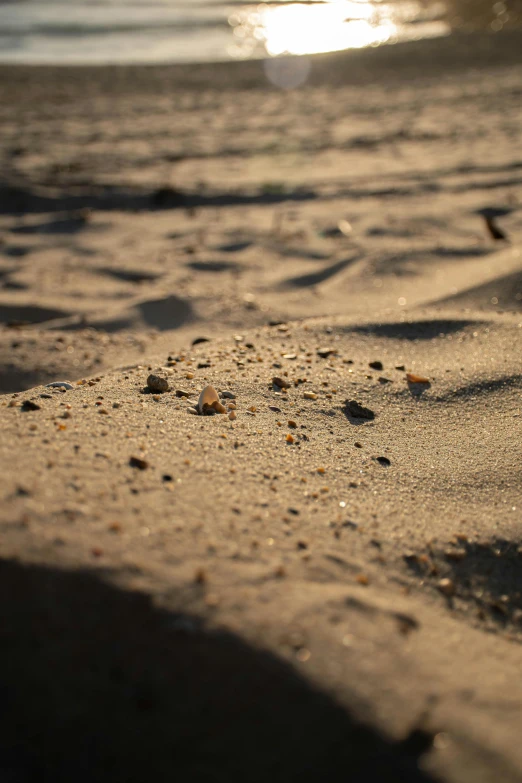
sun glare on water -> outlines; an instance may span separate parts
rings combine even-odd
[[[246,6],[230,15],[229,23],[233,29],[235,43],[229,53],[239,57],[250,57],[263,52],[271,56],[312,54],[373,46],[409,36],[404,34],[403,28],[415,19],[420,7],[414,0],[390,4],[373,0],[327,0],[323,2],[302,3],[296,2],[272,4],[266,3],[256,6]],[[421,35],[440,34],[444,32],[436,22],[432,22],[433,29],[421,31]],[[416,33],[420,32],[420,27],[416,25]]]

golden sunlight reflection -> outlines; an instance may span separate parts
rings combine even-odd
[[[234,32],[234,43],[229,53],[238,57],[249,57],[261,54],[276,56],[285,54],[302,55],[374,46],[392,41],[446,34],[447,28],[437,15],[441,7],[440,3],[433,3],[427,16],[423,10],[426,5],[412,0],[404,0],[387,3],[376,0],[326,0],[325,2],[309,3],[290,2],[274,4],[264,3],[257,6],[245,6],[230,15],[229,22]]]

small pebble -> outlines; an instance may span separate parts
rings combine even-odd
[[[296,422],[292,420],[288,420],[288,427],[293,428],[291,429],[295,429],[297,428],[297,424]]]
[[[294,443],[294,439],[292,435],[289,432],[286,437],[286,442],[290,444],[292,444]]]
[[[161,377],[157,375],[150,374],[147,379],[147,386],[151,392],[158,393],[163,393],[169,390],[169,385],[167,379]]]
[[[292,384],[291,383],[291,382],[286,379],[279,377],[276,376],[272,378],[272,383],[279,388],[284,389],[290,388]]]
[[[455,591],[455,586],[452,580],[448,578],[442,578],[438,583],[438,588],[445,596],[450,597],[454,595]]]
[[[317,351],[318,356],[322,358],[327,358],[331,355],[333,355],[337,353],[336,349],[330,348],[318,348]]]
[[[406,379],[408,383],[417,384],[425,384],[430,385],[430,380],[426,377],[422,376],[411,373],[406,373]]]
[[[355,400],[346,400],[345,403],[346,409],[351,416],[355,418],[361,418],[371,420],[375,419],[375,413],[370,409],[363,406]]]
[[[233,409],[228,415],[229,420],[232,421],[236,420],[237,416],[237,415]]]
[[[149,464],[147,460],[137,457],[131,456],[129,460],[129,465],[136,468],[140,470],[144,470],[148,468]]]
[[[46,383],[46,388],[63,388],[69,390],[73,389],[74,387],[71,383],[64,381],[57,381],[59,382],[54,382],[47,384]]]
[[[317,398],[317,394],[313,392],[304,392],[304,399],[311,400],[316,400]]]
[[[369,367],[376,370],[381,371],[383,370],[383,365],[381,361],[373,361],[369,363]]]
[[[191,392],[189,391],[184,390],[180,389],[176,389],[175,392],[176,397],[181,398],[185,397],[186,398],[190,397]]]
[[[22,404],[22,410],[25,411],[36,411],[41,410],[41,406],[34,402],[30,400],[25,400]]]
[[[444,552],[446,558],[450,560],[457,561],[462,561],[467,555],[466,549],[461,548],[454,549],[449,549]]]
[[[273,412],[280,413],[281,411],[281,409],[276,406],[269,406],[269,410]]]
[[[232,400],[236,399],[236,395],[231,391],[227,390],[223,390],[225,391],[222,391],[220,397]]]

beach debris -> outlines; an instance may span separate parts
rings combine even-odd
[[[316,400],[317,398],[317,394],[313,392],[304,392],[303,397],[308,400]]]
[[[46,388],[62,388],[67,390],[71,390],[75,387],[70,383],[66,381],[58,381],[56,382],[52,382],[45,385]]]
[[[292,384],[289,380],[276,376],[272,378],[272,382],[274,386],[276,386],[281,389],[285,389],[290,388]]]
[[[329,356],[337,354],[337,350],[333,348],[323,347],[318,349],[317,350],[317,355],[321,358],[328,358]]]
[[[374,458],[379,464],[385,467],[387,467],[391,465],[391,463],[390,459],[384,456],[380,456],[375,458]]]
[[[180,389],[176,389],[175,392],[176,397],[181,398],[189,398],[191,394],[191,392],[186,390]]]
[[[197,406],[198,410],[201,415],[212,415],[215,413],[223,414],[227,412],[225,406],[223,406],[219,400],[217,392],[212,385],[208,385],[203,390],[200,395]]]
[[[135,456],[131,456],[129,460],[129,465],[134,468],[136,468],[140,470],[144,470],[148,468],[149,464],[147,460]]]
[[[491,238],[495,241],[507,241],[508,239],[507,234],[499,227],[494,218],[495,217],[484,215],[484,219],[486,226],[488,232]]]
[[[150,374],[147,379],[147,386],[150,391],[156,393],[163,393],[169,390],[169,385],[167,379],[160,376],[154,374]]]
[[[31,400],[24,400],[21,407],[22,411],[36,411],[41,410],[41,406]]]
[[[418,375],[413,373],[406,373],[406,379],[408,383],[425,384],[430,385],[430,381],[427,377]]]
[[[212,339],[207,337],[201,336],[202,337],[197,337],[192,341],[191,345],[194,346],[203,343],[208,342]]]
[[[369,363],[369,367],[376,370],[381,371],[383,370],[383,365],[381,361],[373,361]]]
[[[287,360],[296,360],[297,358],[297,354],[293,353],[286,353],[288,354],[284,354],[282,358],[286,359]]]
[[[372,420],[375,418],[375,414],[372,410],[361,405],[358,401],[354,400],[345,400],[345,408],[348,413],[354,418],[359,418],[363,419]]]
[[[438,588],[441,593],[449,598],[455,594],[455,587],[454,583],[451,579],[447,578],[441,578],[438,583]]]

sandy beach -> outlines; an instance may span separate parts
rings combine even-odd
[[[375,781],[379,783],[518,783],[522,778],[522,576],[520,437],[522,418],[522,97],[521,34],[474,34],[299,60],[190,66],[74,68],[0,67],[0,570],[2,699],[0,771],[5,781],[193,781]],[[214,386],[227,414],[194,415],[200,392]],[[284,91],[272,83],[306,74],[302,87]],[[165,393],[147,388],[150,374],[166,379]]]

